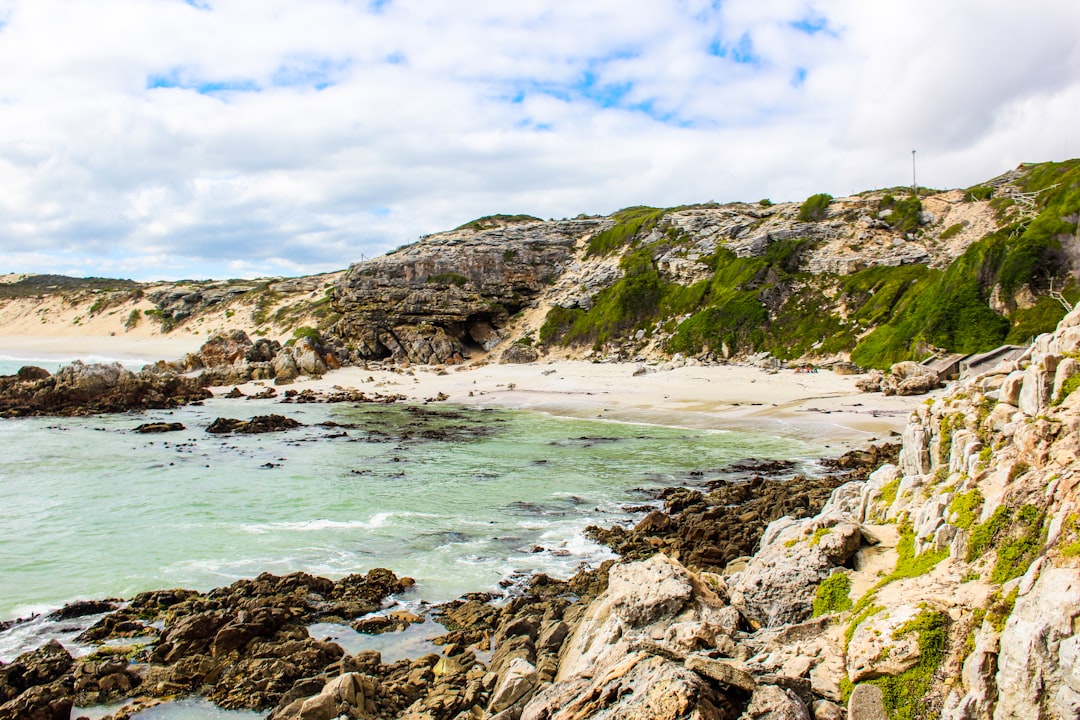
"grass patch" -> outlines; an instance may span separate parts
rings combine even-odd
[[[955,495],[949,504],[949,512],[957,516],[953,523],[955,527],[967,529],[974,525],[985,499],[979,489],[975,488],[965,493]]]
[[[892,505],[896,500],[901,480],[902,479],[898,478],[881,486],[880,491],[881,500],[887,507]]]
[[[1025,504],[1017,511],[1005,506],[999,506],[987,521],[974,527],[968,540],[967,562],[971,562],[980,557],[992,547],[995,551],[995,563],[989,578],[991,582],[1000,584],[1023,574],[1042,551],[1045,540],[1045,513],[1033,505]]]
[[[632,241],[646,234],[654,228],[668,211],[663,209],[641,206],[623,209],[611,215],[615,222],[613,226],[596,234],[589,242],[586,256],[606,256],[623,247]]]
[[[939,236],[939,240],[947,240],[952,238],[959,234],[968,225],[967,221],[951,225],[941,232]]]
[[[1069,377],[1069,378],[1064,381],[1057,396],[1054,400],[1054,405],[1059,405],[1080,386],[1080,374]]]
[[[917,633],[917,642],[920,653],[917,665],[898,675],[879,678],[869,681],[881,688],[886,712],[891,720],[922,720],[936,716],[932,706],[924,701],[934,687],[934,675],[944,660],[948,637],[948,616],[941,612],[926,610],[912,620],[898,628],[894,633],[893,638],[900,638],[913,633]]]
[[[830,194],[824,193],[820,193],[809,196],[801,206],[797,218],[799,222],[814,222],[822,220],[826,217],[829,205],[833,198]]]
[[[847,573],[838,572],[829,576],[818,585],[813,602],[813,617],[831,613],[841,612],[852,608],[853,604],[850,598],[851,582]]]

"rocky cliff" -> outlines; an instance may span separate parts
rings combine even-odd
[[[821,194],[801,203],[710,204],[667,209],[629,208],[609,217],[545,222],[527,218],[497,216],[432,236],[383,257],[353,265],[337,284],[333,305],[342,318],[331,331],[353,350],[354,360],[383,359],[428,363],[456,362],[495,349],[509,361],[530,360],[545,352],[587,354],[626,360],[682,353],[712,360],[769,352],[778,358],[820,357],[852,359],[863,365],[885,368],[899,360],[920,359],[937,348],[967,353],[990,349],[1004,342],[1025,342],[1054,326],[1078,293],[1076,270],[1080,265],[1080,163],[1023,166],[974,189],[942,192],[874,191],[836,200]]]
[[[608,216],[546,221],[526,216],[492,216],[420,240],[381,257],[353,264],[347,271],[308,278],[144,284],[93,279],[6,276],[0,284],[0,329],[23,322],[66,325],[70,331],[128,334],[148,331],[210,335],[240,330],[283,343],[301,328],[317,329],[343,362],[452,363],[489,358],[528,362],[546,354],[651,360],[681,354],[711,361],[768,353],[778,359],[850,359],[862,366],[885,369],[897,361],[918,360],[937,350],[973,354],[1005,343],[1022,344],[1049,330],[1080,297],[1080,161],[1025,165],[968,190],[912,192],[906,188],[870,191],[841,199],[818,194],[800,203],[713,203],[673,208],[631,207]]]

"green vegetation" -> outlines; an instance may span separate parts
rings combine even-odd
[[[922,204],[918,196],[914,196],[901,200],[896,199],[893,195],[887,194],[879,201],[879,211],[890,211],[885,218],[885,222],[898,231],[906,233],[916,232],[920,225],[919,217],[922,210]]]
[[[989,605],[984,617],[999,634],[1003,631],[1006,623],[1015,605],[1015,602],[1018,595],[1018,588],[1014,588],[1007,596],[1002,597],[1000,591],[996,592],[991,596]]]
[[[426,283],[433,284],[452,285],[460,288],[465,286],[469,281],[468,277],[452,272],[432,274],[426,278]]]
[[[959,234],[967,225],[967,221],[954,224],[945,229],[939,236],[939,240],[947,240]]]
[[[1045,514],[1034,505],[1026,504],[1016,511],[1006,506],[999,506],[987,521],[974,527],[968,540],[967,561],[971,562],[980,557],[992,546],[995,550],[996,559],[989,581],[1000,584],[1023,574],[1041,552],[1045,539]]]
[[[621,248],[635,239],[645,235],[655,228],[668,210],[642,206],[623,209],[611,215],[615,222],[612,227],[598,233],[589,241],[587,256],[605,256]]]
[[[541,219],[533,216],[520,214],[516,215],[502,214],[494,214],[496,215],[485,216],[471,221],[455,228],[456,231],[467,230],[473,230],[477,231],[494,228],[510,224],[518,224],[536,222],[541,222]]]
[[[813,602],[813,617],[831,613],[841,612],[852,608],[852,602],[849,596],[851,588],[851,582],[847,573],[839,572],[832,574],[819,584]]]
[[[142,291],[136,282],[129,280],[92,277],[86,278],[75,278],[59,275],[30,275],[14,283],[0,283],[0,299],[26,297],[35,297],[52,294],[69,294],[80,291],[114,292],[124,290],[130,293],[129,298],[141,297]]]
[[[811,547],[815,547],[820,544],[820,541],[831,532],[831,528],[823,527],[816,529],[812,536],[809,544]]]
[[[1054,404],[1060,404],[1080,386],[1080,374],[1069,377],[1066,381],[1064,381],[1056,398],[1054,398]]]
[[[948,547],[937,551],[928,550],[916,555],[915,551],[915,532],[909,523],[900,526],[901,537],[897,547],[897,563],[893,572],[877,584],[878,587],[900,579],[917,577],[926,574],[949,555]]]
[[[869,681],[881,688],[886,712],[891,720],[923,720],[937,716],[930,703],[925,700],[934,687],[934,675],[944,660],[948,637],[948,616],[941,612],[925,610],[916,617],[898,628],[893,635],[895,640],[913,633],[917,633],[917,642],[920,654],[917,664],[899,675],[884,677]]]
[[[292,338],[289,342],[294,343],[298,340],[303,339],[308,339],[318,345],[322,345],[323,341],[322,337],[318,329],[308,326],[302,326],[295,329],[292,334]]]
[[[890,506],[895,502],[901,480],[898,478],[881,486],[880,491],[881,502],[886,506]]]
[[[1041,552],[1045,539],[1044,520],[1045,514],[1033,505],[1024,505],[1020,509],[1009,535],[1001,539],[996,549],[996,561],[990,577],[991,582],[1003,583],[1024,573]]]
[[[125,328],[129,330],[135,328],[139,323],[141,321],[142,315],[138,309],[132,309],[129,314],[125,322]]]
[[[798,219],[801,222],[812,222],[819,221],[825,218],[829,205],[834,197],[826,193],[820,193],[812,195],[806,199],[800,208]]]
[[[1072,513],[1063,521],[1061,539],[1059,543],[1059,550],[1062,555],[1066,557],[1075,557],[1080,556],[1080,514]]]
[[[968,202],[989,200],[993,195],[993,187],[984,185],[980,185],[969,189],[966,195],[966,199]]]
[[[768,198],[764,198],[758,201],[759,206],[767,208],[772,206],[775,204]]]
[[[984,498],[978,487],[967,492],[955,495],[949,504],[949,512],[958,515],[953,524],[959,528],[966,529],[971,527],[975,522],[984,502]]]
[[[770,241],[761,257],[739,257],[723,246],[704,259],[709,277],[687,286],[671,281],[657,266],[656,258],[681,248],[682,232],[664,219],[669,210],[647,207],[628,208],[613,215],[614,225],[592,238],[587,253],[595,257],[621,252],[624,277],[592,298],[590,309],[553,308],[540,334],[541,342],[599,346],[643,329],[648,337],[658,330],[668,336],[664,347],[669,353],[731,355],[766,351],[781,360],[811,355],[850,352],[852,361],[860,366],[887,369],[894,361],[922,359],[931,347],[966,353],[986,351],[1006,342],[1022,342],[1054,328],[1065,308],[1046,293],[1051,278],[1061,282],[1066,266],[1060,247],[1061,237],[1075,232],[1076,224],[1066,220],[1080,214],[1080,162],[1035,167],[1024,182],[1025,191],[1045,190],[1038,201],[1042,214],[979,240],[944,271],[917,264],[895,267],[877,266],[848,275],[811,275],[803,271],[803,259],[814,241],[802,237]],[[892,227],[903,232],[917,232],[921,205],[918,196],[901,198],[899,192],[880,201]],[[1034,306],[1009,310],[1006,318],[991,308],[991,296],[1010,308],[1016,293],[1029,285],[1037,298]],[[808,198],[802,209],[808,218],[825,216],[830,198],[823,194]],[[1080,284],[1058,284],[1068,300],[1080,300]],[[945,232],[959,233],[958,225]]]
[[[281,294],[275,291],[268,289],[268,283],[255,290],[259,294],[251,314],[252,322],[258,325],[265,325],[269,319],[270,310],[276,305],[281,298]]]
[[[972,562],[980,557],[990,546],[994,539],[998,535],[1008,522],[1011,510],[1004,506],[998,506],[989,519],[973,528],[969,537],[966,558],[967,562]]]

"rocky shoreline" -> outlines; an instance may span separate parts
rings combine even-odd
[[[536,689],[555,680],[565,640],[582,624],[591,603],[607,589],[610,561],[597,570],[583,571],[566,582],[537,574],[509,595],[474,594],[430,609],[426,620],[393,600],[413,583],[384,569],[332,581],[302,573],[279,577],[267,574],[205,593],[177,589],[143,593],[132,599],[76,603],[54,613],[50,619],[70,621],[89,616],[100,616],[76,641],[99,646],[97,653],[76,659],[55,641],[0,667],[0,718],[66,718],[72,709],[131,699],[126,708],[110,716],[118,720],[158,702],[195,692],[224,708],[258,710],[272,718],[395,717],[452,718],[480,707],[491,716],[517,717]],[[854,472],[864,474],[883,451],[875,448],[870,453],[850,453],[837,463],[838,474],[823,478],[774,479],[790,473],[790,464],[776,463],[731,468],[749,472],[752,476],[709,500],[743,513],[718,525],[742,540],[737,549],[748,552],[766,526],[759,507],[801,508],[804,515],[818,511],[832,489]],[[446,631],[434,638],[432,652],[416,659],[385,663],[374,650],[347,656],[338,645],[308,636],[307,626],[327,622],[350,625],[363,634],[399,631],[413,623],[438,622]],[[702,497],[700,491],[681,488],[667,491],[667,513],[652,512],[617,548],[627,557],[642,557],[644,540],[662,515],[668,528],[679,527],[692,534],[701,528],[694,510],[705,502],[686,505],[671,498]]]

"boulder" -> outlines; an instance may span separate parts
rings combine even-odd
[[[503,352],[500,358],[500,363],[505,364],[522,364],[534,362],[539,358],[539,352],[530,346],[519,343],[514,343]]]
[[[781,518],[767,528],[761,542],[761,548],[734,581],[731,590],[731,602],[750,623],[758,627],[772,627],[782,624],[799,622],[809,617],[816,587],[834,567],[845,564],[859,547],[861,536],[857,525],[844,521],[828,527],[828,520],[816,519],[797,521]]]

